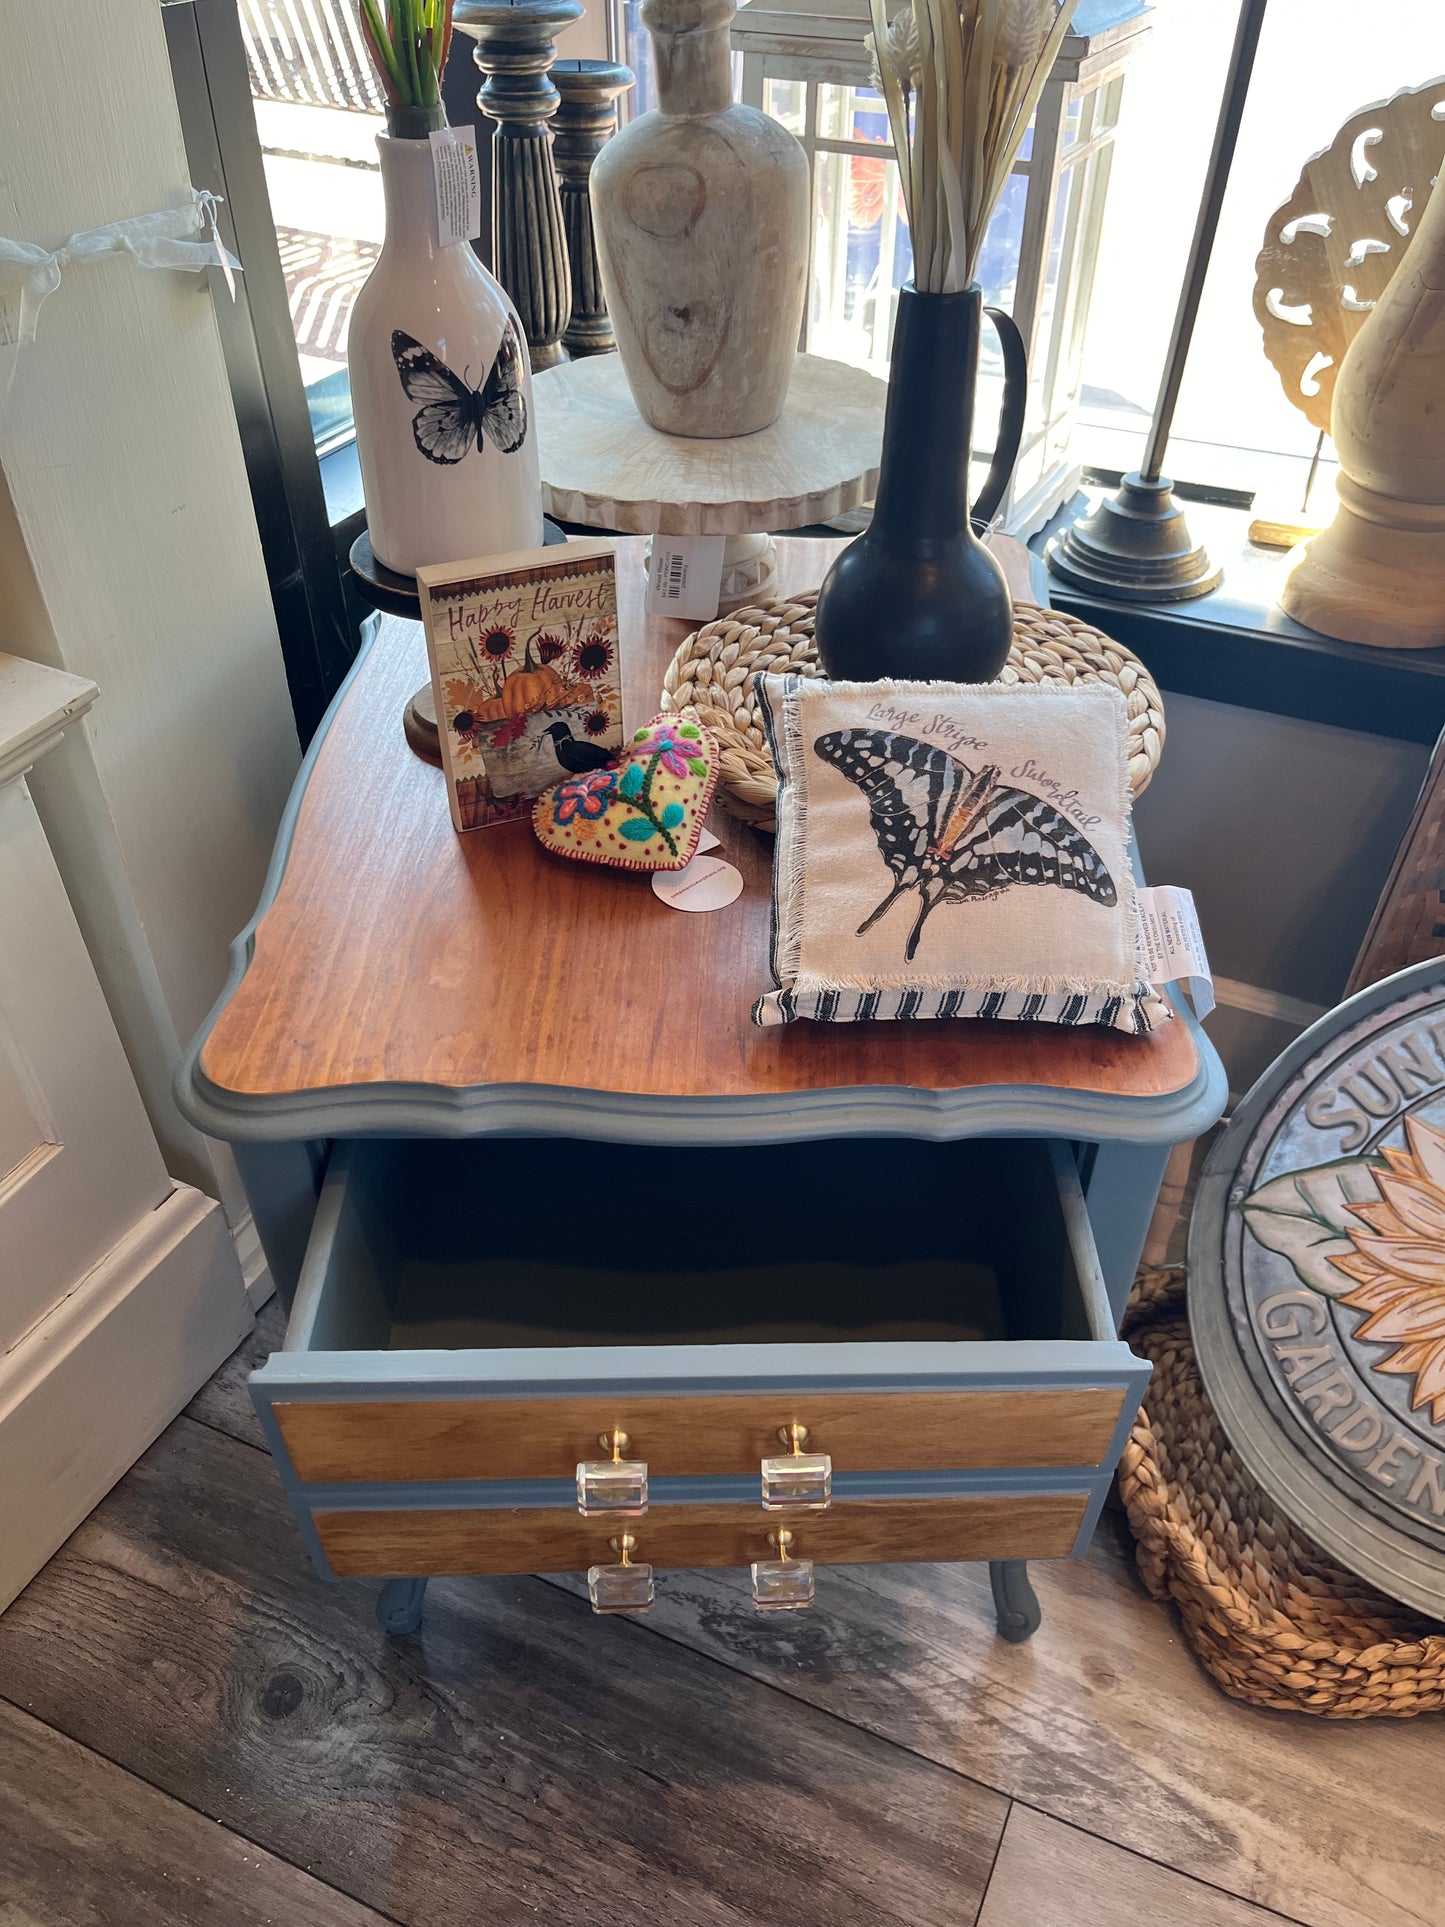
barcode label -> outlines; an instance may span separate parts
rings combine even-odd
[[[723,536],[657,536],[653,538],[646,604],[648,614],[708,620],[717,615],[724,543]]]

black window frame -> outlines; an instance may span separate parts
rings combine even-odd
[[[336,465],[332,491],[339,514],[334,523],[311,428],[252,106],[246,54],[235,0],[194,0],[162,11],[191,180],[223,197],[220,220],[223,236],[242,263],[235,302],[219,298],[216,311],[299,736],[307,744],[353,660],[366,609],[347,589],[345,558],[353,537],[365,524],[357,478],[354,507],[347,507],[347,464]]]

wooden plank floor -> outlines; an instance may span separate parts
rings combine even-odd
[[[391,1643],[375,1627],[371,1585],[324,1585],[311,1575],[245,1397],[245,1374],[277,1340],[275,1310],[0,1620],[0,1922],[5,1927],[334,1927],[632,1923],[639,1927],[734,1927],[783,1919],[805,1927],[1268,1927],[1445,1927],[1445,1734],[1437,1720],[1346,1726],[1251,1712],[1222,1698],[1135,1580],[1120,1523],[1106,1520],[1090,1560],[1035,1568],[1045,1625],[1023,1648],[995,1639],[982,1567],[857,1568],[823,1571],[812,1615],[755,1615],[735,1575],[667,1575],[647,1621],[594,1620],[570,1581],[435,1581],[422,1634]]]

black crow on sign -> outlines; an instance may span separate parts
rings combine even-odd
[[[612,766],[614,753],[593,744],[576,740],[565,723],[558,722],[548,727],[544,734],[552,740],[557,761],[566,773],[577,775]]]

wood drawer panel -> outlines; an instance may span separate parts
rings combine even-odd
[[[747,1565],[755,1559],[774,1557],[767,1534],[786,1524],[793,1532],[796,1555],[827,1563],[962,1561],[1063,1557],[1072,1552],[1088,1503],[1087,1493],[983,1494],[928,1500],[865,1500],[836,1503],[825,1512],[790,1517],[732,1503],[655,1507],[640,1519],[589,1519],[558,1509],[516,1509],[316,1511],[312,1516],[322,1547],[338,1577],[576,1571],[615,1559],[608,1542],[626,1529],[637,1537],[636,1559],[672,1569]]]
[[[835,1471],[915,1471],[1021,1467],[1045,1469],[1096,1465],[1107,1453],[1121,1411],[1123,1388],[1115,1385],[896,1393],[645,1396],[628,1392],[609,1399],[423,1399],[366,1402],[277,1401],[272,1408],[298,1478],[316,1483],[573,1477],[578,1460],[602,1456],[598,1437],[618,1425],[630,1435],[629,1457],[646,1460],[653,1477],[756,1474],[762,1457],[781,1453],[777,1429],[796,1421],[809,1429],[808,1450],[832,1453]]]

